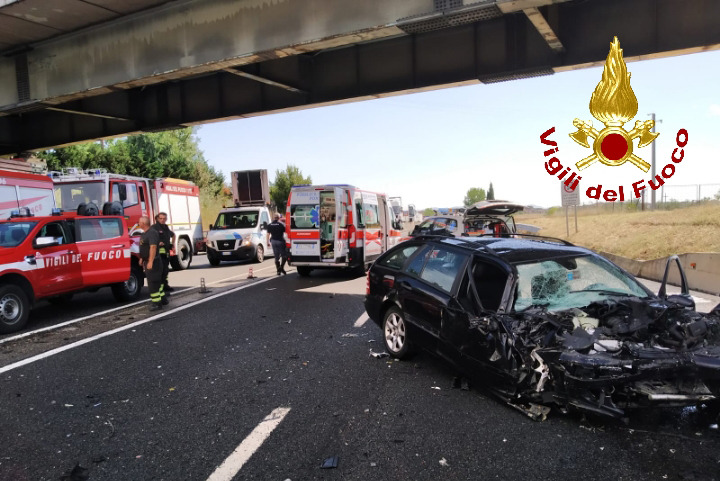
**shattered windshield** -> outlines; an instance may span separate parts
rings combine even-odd
[[[97,182],[61,183],[56,183],[54,187],[56,203],[63,211],[75,211],[81,203],[93,203],[100,208],[107,201],[104,194],[104,182],[99,181]]]
[[[519,279],[514,310],[519,311],[531,306],[542,306],[552,311],[583,307],[595,302],[614,297],[648,297],[647,292],[634,280],[610,263],[599,257],[587,255],[583,256],[555,259],[517,265]]]

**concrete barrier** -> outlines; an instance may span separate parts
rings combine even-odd
[[[720,296],[720,253],[688,253],[678,255],[686,275],[690,289]],[[663,258],[651,260],[636,260],[604,252],[599,253],[635,276],[661,282],[664,274],[667,258]],[[668,278],[669,284],[680,286],[680,277],[677,268],[673,262]]]

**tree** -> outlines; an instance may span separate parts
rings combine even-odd
[[[60,170],[65,167],[79,167],[83,169],[104,168],[109,172],[148,178],[165,177],[174,177],[195,182],[204,195],[215,197],[221,193],[224,185],[223,175],[208,164],[198,146],[193,129],[185,128],[170,131],[142,134],[119,139],[97,142],[93,142],[40,152],[38,157],[45,159],[49,170]]]
[[[486,194],[484,189],[480,188],[470,188],[467,193],[464,199],[464,206],[469,207],[477,202],[482,201],[486,199]]]
[[[312,184],[311,177],[303,177],[299,168],[295,166],[288,164],[284,171],[276,170],[275,176],[275,180],[270,187],[270,195],[272,200],[275,205],[278,212],[284,212],[292,185]]]
[[[494,190],[492,182],[490,182],[489,188],[487,192],[487,196],[486,200],[495,200],[495,197]]]
[[[426,217],[437,215],[436,214],[434,210],[430,208],[426,208],[423,212],[423,216]]]

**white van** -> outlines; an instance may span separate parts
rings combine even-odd
[[[240,260],[254,260],[259,263],[263,261],[265,256],[272,253],[272,249],[266,229],[270,221],[271,214],[268,208],[264,206],[223,208],[218,215],[216,222],[210,226],[206,245],[208,262],[213,266],[219,265],[221,261]]]

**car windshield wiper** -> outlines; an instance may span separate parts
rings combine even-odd
[[[584,290],[569,291],[572,293],[597,293],[605,295],[617,296],[624,297],[639,297],[638,295],[632,294],[604,289],[586,289]]]

